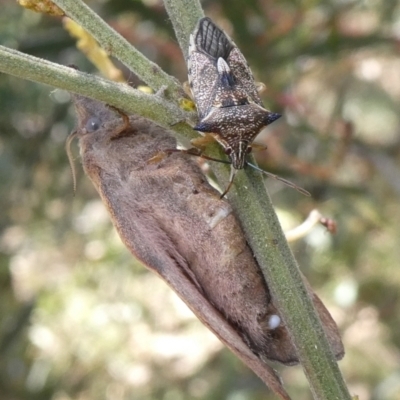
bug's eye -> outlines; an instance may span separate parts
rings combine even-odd
[[[248,146],[246,150],[246,153],[249,154],[252,152],[252,147],[250,146]]]
[[[93,132],[99,129],[101,125],[99,118],[95,117],[90,117],[92,118],[89,118],[85,126],[87,132]]]
[[[228,148],[230,147],[224,149],[225,154],[230,155],[232,152],[232,148]]]

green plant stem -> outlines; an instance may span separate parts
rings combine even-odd
[[[176,37],[177,38],[183,53],[185,59],[188,57],[189,37],[198,20],[204,16],[199,0],[190,0],[190,7],[187,0],[164,0],[164,4],[173,24]]]
[[[72,19],[93,36],[104,50],[121,61],[124,64],[149,86],[156,91],[165,88],[166,95],[177,100],[185,95],[180,84],[177,79],[169,75],[165,72],[156,64],[147,58],[135,48],[124,38],[111,27],[92,10],[81,0],[54,0],[54,3],[62,9],[68,17]]]
[[[138,114],[151,119],[167,129],[174,125],[174,129],[183,137],[191,138],[195,137],[195,133],[184,121],[192,116],[186,113],[173,103],[160,95],[150,95],[132,88],[126,84],[116,83],[100,77],[84,73],[75,69],[57,64],[4,47],[0,45],[0,71],[21,78],[50,85],[55,87],[100,100],[130,113]]]

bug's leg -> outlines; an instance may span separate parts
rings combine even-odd
[[[126,136],[122,133],[127,132],[130,124],[129,117],[124,111],[123,111],[116,107],[109,105],[107,105],[108,107],[117,113],[122,117],[122,124],[116,128],[115,132],[110,136],[110,139],[113,140],[117,139],[123,136]]]
[[[251,150],[248,152],[252,152],[254,151],[258,152],[259,151],[263,151],[267,149],[267,145],[260,144],[256,143],[252,143],[251,146],[249,146]]]
[[[165,159],[169,154],[168,152],[164,151],[159,151],[158,153],[146,161],[150,164],[154,163],[158,163]]]
[[[228,185],[224,191],[221,195],[220,198],[222,199],[229,191],[233,183],[235,176],[237,172],[237,169],[234,168],[232,164],[231,167],[229,182]]]
[[[203,154],[207,145],[215,141],[214,137],[210,133],[205,135],[191,140],[191,144],[195,147],[188,149],[167,149],[160,152],[150,159],[149,162],[159,162],[169,154],[178,152],[194,156],[200,157],[207,160],[222,162],[226,162],[226,161],[213,158],[207,156]]]
[[[207,159],[212,159],[208,157],[204,155],[203,156],[202,150],[198,149],[199,148],[182,149],[170,148],[172,149],[167,149],[160,151],[154,156],[147,161],[150,163],[156,163],[161,161],[165,158],[170,154],[175,153],[182,153]]]
[[[205,155],[201,149],[197,148],[191,148],[189,149],[167,149],[159,152],[154,156],[150,159],[147,161],[152,162],[159,162],[169,154],[174,153],[183,153],[192,156],[194,156],[202,158],[206,160],[224,163],[229,164],[231,164],[231,162],[227,160],[224,160],[218,159]]]
[[[182,86],[184,91],[188,96],[191,100],[194,100],[193,95],[191,90],[190,85],[188,81],[185,81]]]
[[[205,133],[205,135],[191,140],[191,144],[195,147],[199,149],[203,152],[205,150],[206,146],[216,141],[213,135],[208,133]]]

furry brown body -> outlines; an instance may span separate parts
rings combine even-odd
[[[178,152],[157,161],[157,156],[160,152],[176,147],[176,141],[169,132],[150,121],[138,116],[130,116],[125,126],[121,117],[101,103],[79,96],[73,96],[78,116],[78,126],[76,135],[79,139],[83,166],[107,207],[113,222],[122,239],[131,252],[151,270],[160,275],[177,293],[202,321],[272,388],[283,398],[288,398],[271,368],[264,364],[265,359],[280,361],[285,364],[293,364],[298,361],[295,349],[284,324],[281,320],[262,275],[229,204],[208,183],[200,169],[190,157]],[[337,358],[341,358],[344,351],[336,325],[318,297],[309,289],[311,295]]]

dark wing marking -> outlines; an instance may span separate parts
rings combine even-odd
[[[199,20],[198,26],[195,35],[195,43],[198,50],[206,54],[216,60],[221,57],[226,60],[234,46],[230,40],[225,33],[214,24],[211,19],[206,17]]]

